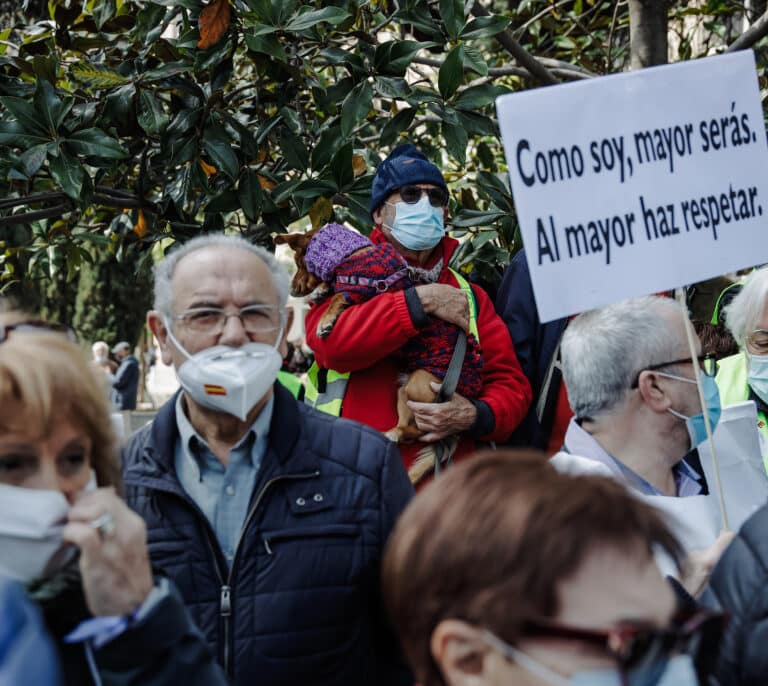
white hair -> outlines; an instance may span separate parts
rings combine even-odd
[[[768,301],[768,267],[763,267],[750,275],[742,289],[724,309],[725,324],[740,347],[744,347],[746,339],[757,326]]]
[[[196,237],[173,250],[154,266],[154,308],[167,318],[173,317],[173,293],[172,282],[176,267],[182,259],[192,253],[206,248],[217,247],[249,251],[261,259],[269,269],[278,294],[278,306],[281,324],[285,325],[286,318],[286,304],[288,299],[290,284],[288,274],[272,253],[260,246],[255,245],[240,236],[221,233],[213,233]]]
[[[592,417],[614,410],[624,399],[639,372],[652,365],[674,360],[679,354],[682,345],[681,336],[682,326],[676,326],[675,321],[682,322],[683,311],[679,304],[667,297],[648,296],[622,302],[582,314],[569,324],[563,337],[561,347],[563,374],[570,403],[577,418]]]

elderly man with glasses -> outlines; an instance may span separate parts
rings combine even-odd
[[[175,581],[191,611],[233,684],[402,684],[411,683],[379,608],[378,570],[383,547],[394,521],[413,493],[395,447],[374,431],[355,423],[332,419],[299,403],[275,380],[286,350],[288,278],[271,254],[235,236],[211,235],[192,240],[160,261],[155,269],[155,309],[148,314],[148,323],[159,342],[164,362],[175,366],[182,390],[162,407],[154,421],[134,435],[124,451],[126,500],[147,521],[149,549],[153,565]]]
[[[365,423],[383,432],[397,424],[398,378],[405,369],[400,350],[430,324],[430,315],[457,325],[476,338],[483,354],[482,389],[477,398],[468,398],[456,393],[446,402],[410,403],[417,427],[425,433],[419,443],[400,446],[404,463],[409,468],[423,444],[460,436],[456,458],[472,453],[478,441],[506,441],[525,416],[531,399],[531,388],[519,365],[509,333],[487,294],[449,265],[460,243],[445,234],[449,196],[446,180],[440,170],[410,143],[398,145],[377,168],[372,187],[370,210],[375,226],[369,238],[376,244],[389,242],[407,262],[413,286],[401,291],[388,291],[342,312],[329,336],[318,335],[318,325],[331,301],[314,306],[306,316],[307,342],[317,357],[319,388],[307,388],[307,396],[317,408]],[[438,354],[444,351],[425,351],[425,355]]]

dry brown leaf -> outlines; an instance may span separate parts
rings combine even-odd
[[[210,177],[218,171],[216,167],[207,163],[201,159],[200,162],[200,166],[203,172],[205,173],[206,177]]]
[[[309,212],[312,228],[318,228],[327,222],[331,217],[333,209],[333,205],[331,201],[324,197],[320,197],[315,202]]]
[[[365,159],[362,155],[353,155],[352,162],[353,170],[355,178],[365,173],[367,169],[367,165]]]
[[[137,223],[133,226],[133,230],[139,238],[144,238],[147,232],[147,223],[143,211],[139,208]]]
[[[261,175],[258,175],[258,179],[260,187],[264,190],[271,190],[275,188],[276,184],[267,178]]]
[[[267,159],[268,151],[267,147],[263,147],[258,150],[255,162],[259,164],[263,163]]]
[[[199,25],[200,39],[197,44],[198,48],[205,49],[209,48],[217,44],[225,34],[229,26],[231,18],[231,11],[229,0],[214,0],[202,10],[199,20]]]

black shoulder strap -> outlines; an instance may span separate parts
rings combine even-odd
[[[467,340],[465,331],[460,330],[457,339],[455,347],[445,376],[436,400],[438,402],[443,402],[450,399],[456,390],[459,380],[466,351]]]

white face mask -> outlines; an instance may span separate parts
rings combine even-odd
[[[193,355],[189,354],[173,335],[169,322],[165,320],[165,324],[169,337],[176,347],[187,359],[176,371],[180,384],[196,403],[209,409],[232,415],[244,422],[253,407],[263,398],[275,381],[283,359],[277,349],[282,337],[283,328],[280,327],[275,345],[251,342],[236,348],[220,345],[205,349]]]
[[[62,532],[67,520],[69,505],[63,494],[59,491],[41,490],[0,484],[0,575],[9,577],[26,584],[35,579],[51,576],[68,564],[77,552],[76,548],[62,542]]]

